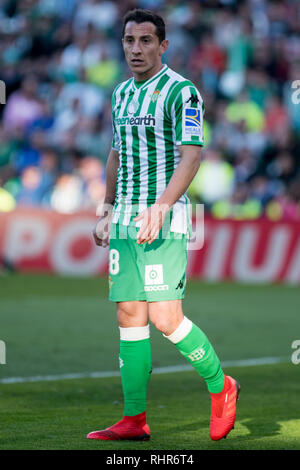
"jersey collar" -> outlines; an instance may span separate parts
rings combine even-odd
[[[141,87],[136,87],[134,79],[133,78],[132,84],[132,88],[134,91],[139,90],[139,91],[144,89],[150,85],[148,84],[150,84],[158,78],[165,73],[168,68],[169,67],[165,64],[161,70],[155,75],[147,80]]]

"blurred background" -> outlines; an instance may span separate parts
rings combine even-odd
[[[162,14],[166,22],[170,46],[163,59],[170,67],[192,80],[201,91],[205,104],[205,147],[202,166],[189,191],[192,201],[206,203],[206,208],[215,218],[256,219],[264,216],[272,220],[300,220],[300,105],[292,98],[292,83],[300,77],[300,3],[296,0],[269,1],[263,0],[191,0],[187,1],[133,0],[112,1],[106,0],[0,0],[0,79],[6,83],[6,106],[0,104],[0,211],[8,212],[20,206],[41,207],[65,213],[72,213],[84,209],[95,209],[105,192],[105,163],[111,144],[111,93],[116,84],[130,76],[124,60],[121,44],[122,16],[130,9],[136,7],[152,9]]]

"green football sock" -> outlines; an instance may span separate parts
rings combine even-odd
[[[167,336],[175,345],[180,352],[196,370],[206,383],[210,393],[217,393],[221,392],[224,386],[224,374],[221,367],[219,359],[209,340],[202,330],[185,317],[184,319],[177,329],[169,336]]]
[[[121,332],[120,349],[120,368],[124,400],[124,416],[133,416],[144,412],[146,408],[147,388],[152,368],[151,347],[149,333],[149,324],[147,327],[127,328],[120,328]],[[143,339],[134,339],[136,338],[145,338]]]

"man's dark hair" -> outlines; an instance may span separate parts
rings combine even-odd
[[[149,10],[141,9],[136,9],[128,11],[123,20],[123,24],[122,37],[124,37],[125,29],[126,25],[130,20],[139,24],[145,22],[149,22],[153,23],[156,27],[156,34],[158,37],[160,44],[165,38],[165,22],[161,16]]]

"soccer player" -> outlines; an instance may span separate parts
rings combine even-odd
[[[103,210],[94,231],[94,238],[97,245],[104,247],[109,244],[109,299],[117,303],[117,315],[120,332],[120,367],[124,401],[124,416],[119,422],[106,429],[89,433],[88,439],[115,440],[146,440],[150,438],[150,430],[146,420],[146,403],[147,385],[152,370],[149,319],[191,364],[205,381],[211,397],[210,438],[216,441],[226,436],[234,426],[239,385],[234,379],[224,374],[217,356],[206,334],[184,314],[182,308],[186,281],[187,243],[189,232],[188,201],[186,191],[199,167],[202,145],[203,103],[200,93],[192,83],[162,63],[162,56],[168,47],[168,41],[165,37],[165,24],[160,16],[147,10],[136,9],[127,13],[124,19],[122,41],[126,60],[133,77],[117,86],[112,97],[113,141],[106,168],[106,203],[113,205],[113,213]],[[110,233],[104,230],[104,221],[109,221]]]

